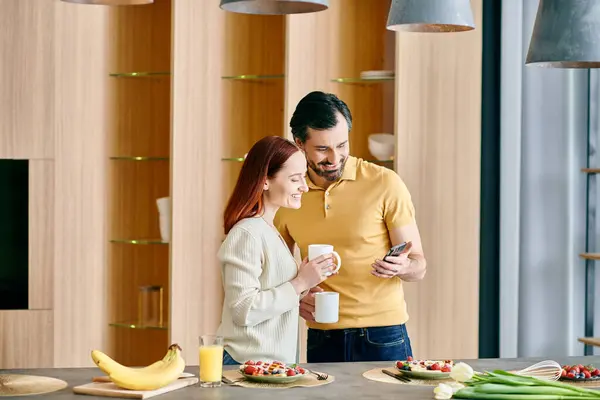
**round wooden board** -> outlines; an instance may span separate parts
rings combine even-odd
[[[65,388],[68,386],[67,382],[54,378],[41,376],[10,374],[0,374],[0,397],[15,396],[23,396],[43,394],[60,390]]]

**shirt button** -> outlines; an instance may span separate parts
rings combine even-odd
[[[329,196],[329,192],[327,190],[325,193],[325,196]]]
[[[330,209],[330,205],[326,205],[325,207],[326,209]]]

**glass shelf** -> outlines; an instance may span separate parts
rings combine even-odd
[[[227,80],[239,80],[254,81],[267,80],[278,79],[282,79],[286,76],[282,74],[278,75],[246,75],[226,76],[222,76],[222,79]]]
[[[159,77],[170,76],[172,72],[166,71],[160,72],[134,72],[112,73],[109,74],[110,77],[125,78],[154,78]]]
[[[130,161],[165,161],[169,160],[169,157],[157,157],[149,156],[151,157],[141,156],[113,156],[115,157],[110,157],[111,160]]]
[[[160,245],[169,244],[169,242],[162,241],[161,239],[111,239],[110,242],[113,243],[125,244],[146,245]]]
[[[238,162],[243,162],[244,160],[244,158],[242,157],[236,157],[232,158],[221,158],[221,161]]]
[[[394,160],[382,160],[368,159],[367,162],[376,163],[393,163]]]
[[[232,158],[221,158],[222,161],[237,162],[243,162],[244,160],[243,156],[238,158],[234,157]],[[368,159],[364,161],[366,161],[374,163],[393,163],[394,160],[382,160]]]
[[[395,76],[384,76],[386,77],[366,78],[339,78],[331,79],[331,82],[341,83],[358,84],[372,84],[395,80]]]
[[[109,323],[109,326],[116,327],[131,329],[145,329],[164,330],[168,330],[168,323],[158,326],[160,325],[142,325],[138,324],[135,322],[116,322],[112,323]]]

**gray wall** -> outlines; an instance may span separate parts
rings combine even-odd
[[[502,21],[501,165],[500,320],[500,357],[571,355],[583,355],[583,346],[577,342],[577,337],[583,336],[584,294],[584,278],[585,264],[577,255],[585,250],[585,176],[579,169],[586,166],[589,81],[596,83],[594,71],[590,80],[587,70],[545,69],[524,64],[539,0],[503,0]],[[592,87],[594,96],[599,92]]]

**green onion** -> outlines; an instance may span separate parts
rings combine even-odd
[[[512,400],[520,399],[525,400],[600,400],[600,391],[591,390],[563,383],[552,381],[548,381],[526,376],[519,375],[501,370],[474,375],[471,380],[464,382],[467,387],[459,390],[452,396],[456,398],[469,399]]]
[[[486,393],[478,392],[472,387],[466,387],[453,394],[453,398],[461,399],[490,400],[590,400],[597,399],[597,396],[589,396],[577,394],[570,395],[548,394],[522,394]],[[531,386],[530,389],[534,389]]]

